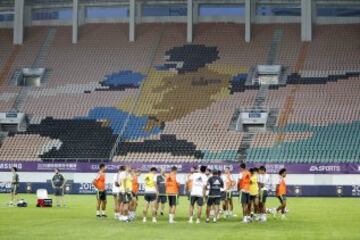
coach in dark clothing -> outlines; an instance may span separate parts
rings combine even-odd
[[[57,167],[55,170],[55,174],[52,178],[51,183],[52,181],[52,186],[54,191],[54,195],[56,200],[56,206],[59,207],[63,206],[64,207],[66,206],[64,202],[64,188],[66,181],[63,175],[59,173],[61,172],[60,171]]]

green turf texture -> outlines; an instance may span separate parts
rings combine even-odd
[[[138,219],[131,223],[122,223],[114,220],[112,211],[113,207],[112,197],[107,198],[109,202],[107,212],[109,217],[105,219],[95,219],[95,195],[66,195],[68,208],[45,208],[41,209],[35,207],[35,195],[19,195],[29,202],[29,207],[23,208],[6,207],[10,195],[0,193],[0,240],[6,240],[29,239],[33,240],[52,239],[63,239],[67,240],[74,239],[98,240],[103,239],[139,240],[143,239],[150,240],[179,240],[190,239],[199,240],[206,239],[213,240],[252,239],[257,240],[270,239],[275,240],[294,239],[360,239],[360,200],[353,198],[288,198],[289,213],[286,221],[268,216],[268,223],[257,223],[245,224],[241,223],[239,203],[235,197],[235,211],[239,217],[226,220],[222,219],[216,224],[212,223],[206,224],[203,217],[201,224],[188,224],[188,202],[185,196],[181,198],[176,217],[177,224],[168,224],[167,216],[159,217],[157,225],[150,222],[150,216],[147,223],[142,223],[140,215],[143,202],[141,196],[138,209]],[[278,201],[271,197],[268,202],[269,207],[278,206]]]

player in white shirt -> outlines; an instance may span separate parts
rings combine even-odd
[[[260,221],[266,222],[265,221],[267,220],[266,213],[266,200],[268,196],[268,191],[270,188],[270,177],[266,172],[266,168],[263,166],[262,165],[259,169],[258,181],[259,187],[259,203]]]
[[[199,224],[200,222],[202,211],[202,207],[204,203],[205,192],[207,184],[208,178],[205,174],[207,167],[205,166],[201,166],[200,168],[200,172],[196,172],[191,175],[189,179],[192,182],[191,185],[192,186],[190,194],[189,221],[189,223],[193,223],[193,218],[195,202],[197,205],[197,218],[196,223]]]
[[[228,167],[226,167],[225,170],[224,174],[221,175],[222,178],[224,183],[225,191],[225,199],[223,204],[223,208],[225,212],[224,217],[234,217],[237,215],[233,214],[233,206],[232,193],[236,183],[231,173],[231,169]]]
[[[114,200],[114,215],[115,219],[118,219],[120,215],[119,200],[119,196],[120,190],[118,182],[119,172],[115,174],[114,173],[112,184],[112,192]],[[120,167],[119,170],[120,172]]]

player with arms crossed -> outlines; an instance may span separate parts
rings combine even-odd
[[[157,223],[156,214],[156,205],[158,193],[157,184],[156,185],[157,179],[156,173],[157,169],[155,167],[151,167],[149,174],[148,172],[144,177],[144,182],[145,192],[144,196],[145,204],[143,212],[143,223],[146,223],[147,219],[147,214],[149,207],[151,207],[152,213],[152,221],[153,223]]]
[[[11,184],[10,199],[10,203],[9,201],[8,206],[16,206],[16,204],[18,201],[18,199],[16,199],[18,193],[19,183],[20,182],[18,172],[17,174],[18,170],[16,167],[12,167],[11,169],[12,175],[12,180],[10,182],[6,182]]]
[[[107,217],[106,213],[105,213],[107,201],[106,198],[106,186],[105,184],[106,178],[105,174],[106,168],[105,164],[101,163],[99,166],[99,171],[96,178],[93,181],[93,185],[95,186],[96,190],[97,203],[96,210],[96,217],[99,218],[103,217]],[[101,208],[101,213],[100,211]]]
[[[177,167],[173,166],[171,169],[171,171],[166,177],[166,192],[168,196],[169,204],[169,223],[175,223],[174,218],[175,218],[176,208],[180,186],[179,182],[177,179]]]
[[[54,191],[54,195],[56,200],[56,205],[57,207],[61,207],[61,204],[64,208],[65,207],[64,200],[63,201],[64,195],[64,188],[66,181],[63,175],[59,173],[61,172],[60,171],[57,167],[54,171],[55,171],[55,173],[51,180],[52,186]]]
[[[193,218],[195,202],[197,205],[197,218],[196,223],[199,224],[200,222],[202,211],[202,207],[204,203],[205,192],[208,178],[205,174],[206,170],[206,166],[201,166],[200,168],[200,172],[196,172],[192,174],[189,180],[192,182],[191,186],[192,186],[190,194],[189,221],[189,223],[193,223]]]
[[[268,195],[268,191],[270,188],[270,178],[268,174],[267,175],[265,166],[260,166],[259,171],[258,179],[259,189],[259,207],[260,217],[260,221],[265,222],[267,221],[266,208],[266,202]]]
[[[277,185],[276,186],[276,195],[279,200],[281,205],[277,208],[275,214],[278,212],[282,213],[281,214],[281,219],[286,219],[286,214],[285,216],[286,211],[287,201],[286,192],[287,194],[287,188],[285,180],[287,173],[285,168],[284,168],[279,171],[279,180]]]
[[[208,179],[207,186],[209,189],[209,194],[207,202],[206,217],[206,223],[209,223],[210,212],[212,207],[214,207],[215,211],[213,221],[215,224],[217,221],[217,217],[219,213],[219,208],[221,200],[221,191],[224,187],[224,183],[220,176],[219,177],[219,172],[218,170],[214,170],[212,176]]]

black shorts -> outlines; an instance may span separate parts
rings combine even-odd
[[[177,205],[177,196],[175,195],[170,195],[172,196],[168,196],[169,206],[172,207]]]
[[[260,203],[266,203],[266,202],[268,195],[268,191],[266,190],[260,190],[260,192],[259,199]]]
[[[251,202],[257,199],[258,197],[258,195],[249,195],[250,202]]]
[[[106,190],[102,190],[104,191],[97,190],[97,193],[96,194],[97,200],[104,201],[106,201]]]
[[[132,193],[128,192],[129,193],[119,193],[119,197],[118,200],[120,203],[127,204],[131,202],[132,200]]]
[[[64,194],[63,188],[59,187],[55,187],[54,190],[54,196],[63,196]]]
[[[167,196],[165,195],[159,195],[157,198],[157,203],[160,203],[165,204],[167,201]]]
[[[220,205],[221,200],[221,196],[214,196],[216,197],[212,196],[209,196],[207,202],[207,206],[218,205]]]
[[[242,192],[242,191],[240,192],[241,204],[249,204],[250,202],[250,194],[246,192]]]
[[[133,199],[139,200],[138,199],[138,194],[134,192],[132,192],[132,195]]]
[[[281,196],[277,196],[277,197],[279,200],[281,204],[285,201],[287,200],[287,199],[286,195],[279,195]]]
[[[19,194],[18,193],[18,186],[16,185],[12,185],[11,188],[11,193],[15,195]]]
[[[144,196],[144,200],[149,203],[153,202],[153,201],[157,200],[157,195],[154,193],[145,193]]]
[[[190,199],[190,203],[192,207],[193,205],[194,207],[195,203],[199,206],[203,206],[204,202],[204,201],[203,197],[195,196],[191,196]]]
[[[225,201],[226,199],[226,192],[224,191],[222,192],[221,193],[221,201]]]

